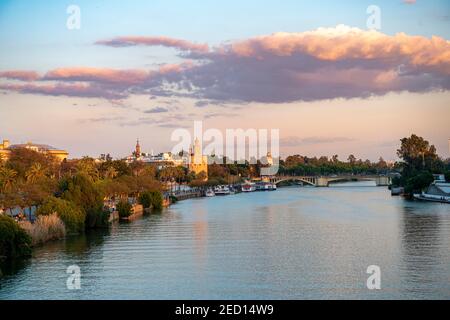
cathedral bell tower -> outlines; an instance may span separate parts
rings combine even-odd
[[[135,154],[136,158],[140,158],[141,156],[141,149],[139,141],[139,139],[137,139],[137,141],[135,149]]]

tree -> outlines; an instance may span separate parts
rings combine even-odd
[[[418,193],[422,192],[425,189],[434,181],[434,178],[432,174],[428,172],[423,172],[419,174],[412,177],[407,180],[405,187],[405,192],[409,194]]]
[[[7,258],[22,257],[31,255],[31,238],[18,224],[18,223],[11,218],[5,215],[0,215],[0,255]]]
[[[42,178],[46,175],[46,168],[43,167],[41,163],[34,163],[26,173],[26,178],[27,182],[34,183],[38,180]]]
[[[151,192],[147,192],[149,191],[142,193],[139,197],[139,203],[145,208],[150,208],[152,204],[152,196]]]
[[[338,155],[333,155],[332,158],[332,162],[334,163],[338,163],[339,162]]]
[[[401,147],[397,151],[398,156],[411,168],[417,170],[421,170],[430,169],[432,161],[438,159],[434,145],[430,145],[428,141],[412,133],[411,137],[401,139]]]
[[[64,200],[71,201],[84,210],[86,218],[86,227],[88,228],[103,227],[108,225],[108,212],[103,211],[103,198],[101,190],[85,173],[79,173],[72,177],[68,177],[62,180],[59,187],[61,196]]]
[[[38,162],[41,166],[41,167],[45,169],[50,176],[56,176],[59,170],[59,165],[55,158],[51,155],[38,152],[25,148],[19,148],[11,150],[10,156],[6,164],[7,167],[17,172],[18,177],[26,179],[26,173]]]
[[[386,169],[388,167],[387,162],[382,158],[384,157],[380,157],[378,162],[377,164],[377,168],[380,169]]]
[[[118,176],[118,172],[113,166],[109,166],[105,173],[105,175],[104,173],[105,178],[109,179],[113,179],[117,177]]]
[[[1,191],[4,192],[11,190],[16,182],[17,173],[15,170],[7,168],[8,167],[1,167],[0,170],[0,183]]]
[[[348,161],[351,165],[355,164],[355,163],[357,159],[356,158],[353,154],[349,155],[348,160]]]
[[[85,212],[74,203],[66,200],[54,197],[49,197],[42,206],[40,206],[36,213],[36,216],[42,216],[40,215],[48,216],[56,213],[60,219],[64,222],[66,229],[69,233],[80,233],[84,231],[85,225],[85,218],[86,220]]]
[[[163,205],[163,197],[161,192],[159,191],[147,191],[143,193],[142,193],[139,198],[139,203],[145,208],[152,208],[158,210],[162,209]]]
[[[128,218],[132,213],[132,205],[126,201],[120,201],[117,205],[117,210],[120,218]]]
[[[90,179],[91,181],[95,181],[99,179],[99,172],[95,163],[94,159],[87,157],[82,158],[77,164],[77,172],[84,175]]]

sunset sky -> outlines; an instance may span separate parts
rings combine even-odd
[[[274,128],[280,130],[282,155],[293,154],[316,156],[337,154],[344,160],[351,152],[360,158],[395,160],[400,138],[415,133],[435,144],[440,155],[449,158],[450,117],[450,2],[445,0],[337,1],[205,1],[160,0],[142,1],[0,1],[0,139],[9,139],[13,143],[32,141],[67,149],[73,157],[110,153],[116,157],[126,156],[132,151],[136,138],[140,139],[143,151],[168,152],[174,144],[169,137],[175,128],[191,128],[195,120],[203,120],[206,128]],[[381,8],[381,29],[377,31],[367,29],[367,8],[370,4]],[[71,30],[66,27],[68,5],[77,5],[81,11],[80,30]]]

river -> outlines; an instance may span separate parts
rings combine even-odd
[[[261,192],[221,197],[195,199],[180,202],[158,214],[153,214],[128,223],[117,223],[109,231],[95,232],[48,244],[35,250],[32,258],[9,267],[6,276],[0,280],[0,299],[450,299],[450,206],[445,204],[412,202],[396,197],[391,197],[388,190],[365,183],[355,183],[326,188],[290,187],[267,193]],[[381,290],[369,290],[366,285],[367,269],[371,265],[379,266],[381,271]],[[72,265],[78,265],[81,271],[81,290],[69,290],[66,285],[68,275],[65,270]]]

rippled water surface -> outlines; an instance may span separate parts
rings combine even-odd
[[[32,259],[10,266],[9,274],[0,281],[0,299],[256,299],[401,299],[450,299],[450,206],[443,204],[408,202],[398,197],[391,197],[387,189],[358,184],[326,188],[287,188],[268,193],[241,194],[233,196],[197,199],[180,202],[162,213],[148,216],[130,223],[115,224],[109,232],[96,232],[54,243],[36,249]],[[66,268],[72,264],[81,267],[81,290],[71,291],[66,288]],[[381,269],[381,290],[369,291],[366,286],[368,265],[378,265]]]

